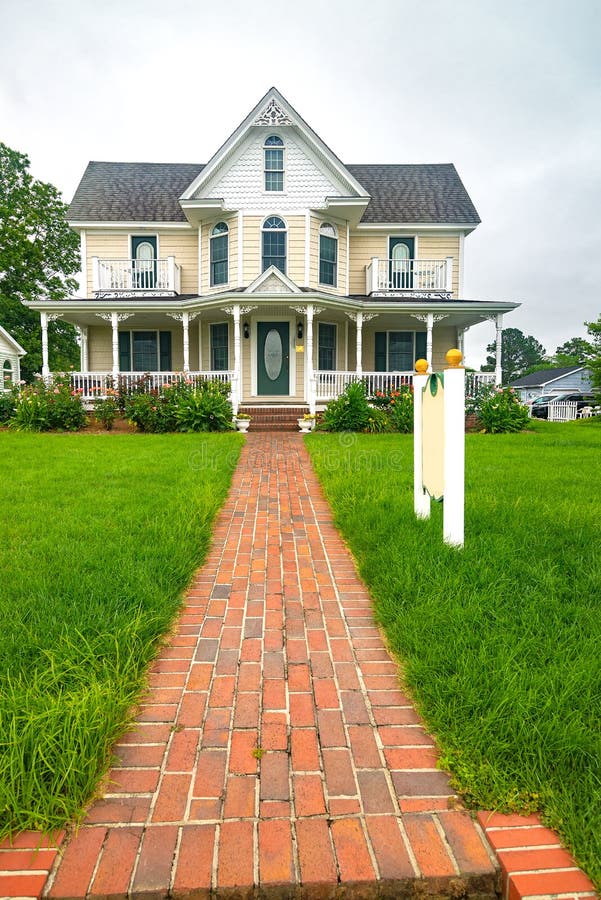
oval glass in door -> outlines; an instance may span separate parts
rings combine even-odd
[[[283,358],[283,349],[281,337],[279,333],[276,329],[271,329],[267,334],[265,338],[264,351],[264,359],[265,371],[268,377],[272,381],[276,381],[280,375],[282,370]]]

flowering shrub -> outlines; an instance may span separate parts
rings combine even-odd
[[[119,412],[118,398],[115,391],[109,387],[106,398],[97,399],[94,404],[94,413],[96,418],[104,427],[107,431],[112,430],[114,422]]]
[[[0,392],[0,425],[6,424],[11,419],[14,414],[18,390],[14,388],[5,392]]]
[[[370,399],[370,403],[380,409],[386,414],[389,425],[389,430],[404,433],[412,433],[414,421],[413,385],[403,385],[397,388],[393,387],[383,391],[377,391]]]
[[[503,388],[499,387],[488,391],[479,401],[479,408],[475,411],[484,432],[491,433],[518,432],[528,426],[529,418],[527,407],[521,404],[518,396],[513,389],[508,387]]]
[[[85,426],[87,419],[82,401],[81,390],[71,390],[71,380],[69,374],[57,374],[48,383],[39,377],[34,384],[23,386],[16,396],[14,412],[9,422],[9,427],[19,430],[40,431],[58,430],[67,431],[76,431]]]
[[[232,408],[228,398],[230,390],[229,384],[213,381],[202,382],[196,386],[189,380],[181,379],[171,384],[165,385],[160,389],[148,391],[144,385],[136,387],[124,397],[123,405],[126,417],[142,432],[161,433],[178,431],[191,432],[222,431],[233,429]]]

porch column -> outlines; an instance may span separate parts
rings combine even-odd
[[[113,378],[117,379],[119,375],[119,345],[118,330],[119,316],[117,312],[112,312],[111,315],[112,337],[112,370]]]
[[[457,328],[457,347],[461,352],[465,359],[464,346],[464,341],[465,333],[467,329],[463,328]]]
[[[307,400],[311,414],[315,413],[316,400],[315,393],[315,382],[313,364],[313,327],[314,309],[313,304],[308,304],[306,312],[306,346],[305,361],[307,385]]]
[[[89,365],[88,362],[88,326],[80,326],[81,354],[80,353],[81,361],[81,368],[82,372],[88,372]]]
[[[235,304],[232,309],[234,324],[234,360],[235,382],[232,393],[232,402],[234,414],[237,413],[240,400],[240,393],[242,373],[241,372],[241,346],[240,323],[240,304]]]
[[[41,312],[42,345],[42,374],[43,378],[48,378],[50,374],[49,366],[48,343],[48,314],[45,312]]]
[[[199,315],[198,328],[198,371],[202,372],[203,359],[202,358],[202,321]]]
[[[361,376],[363,371],[362,360],[362,336],[363,314],[362,312],[358,312],[356,318],[356,374]]]
[[[432,313],[428,313],[426,318],[427,332],[426,357],[428,364],[428,371],[432,372],[432,357],[433,333],[434,317]]]
[[[503,314],[498,314],[496,317],[496,342],[495,365],[495,385],[501,385],[502,381],[502,340],[503,318]]]
[[[185,373],[189,372],[190,367],[189,362],[189,312],[183,312],[182,317],[183,339],[183,370]]]

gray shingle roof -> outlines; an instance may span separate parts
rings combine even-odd
[[[368,192],[372,198],[362,218],[361,223],[410,223],[479,224],[480,218],[453,164],[371,165],[347,165],[346,167]]]
[[[543,386],[548,383],[569,374],[582,369],[583,365],[573,365],[571,366],[540,370],[521,377],[511,382],[509,385],[519,387],[534,387]]]
[[[91,221],[114,222],[186,222],[185,216],[177,200],[205,166],[200,164],[127,163],[89,162],[68,211],[68,219],[74,223]],[[348,170],[362,185],[372,198],[362,218],[362,223],[399,223],[477,224],[480,219],[453,165],[431,165],[348,165]]]
[[[178,199],[203,168],[203,164],[123,163],[93,161],[88,164],[68,210],[68,219],[73,222],[96,221],[116,222],[120,221],[143,222],[187,222]]]

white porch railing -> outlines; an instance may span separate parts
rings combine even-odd
[[[109,372],[71,372],[71,380],[72,390],[81,393],[82,399],[86,402],[106,397],[108,389],[122,389],[128,391],[135,389],[145,392],[150,392],[163,386],[184,380],[196,385],[204,381],[216,381],[234,384],[236,374],[232,371],[204,371],[202,372],[121,372],[116,378]]]
[[[366,294],[385,291],[437,291],[452,292],[453,256],[442,260],[409,259],[403,260],[380,259],[373,256],[371,261],[366,267]]]
[[[403,385],[411,385],[413,381],[413,372],[367,372],[359,373],[351,371],[322,371],[315,371],[315,385],[316,401],[319,402],[334,399],[342,394],[349,383],[360,381],[365,382],[367,394],[374,394],[379,390],[384,391],[391,389],[398,388]]]
[[[176,264],[174,255],[163,259],[149,260],[92,258],[92,285],[93,291],[167,291],[180,292],[181,276],[180,266]]]
[[[487,373],[469,372],[466,375],[466,384],[465,388],[466,392],[466,396],[474,396],[481,387],[486,386],[494,386],[496,377],[494,372]]]

